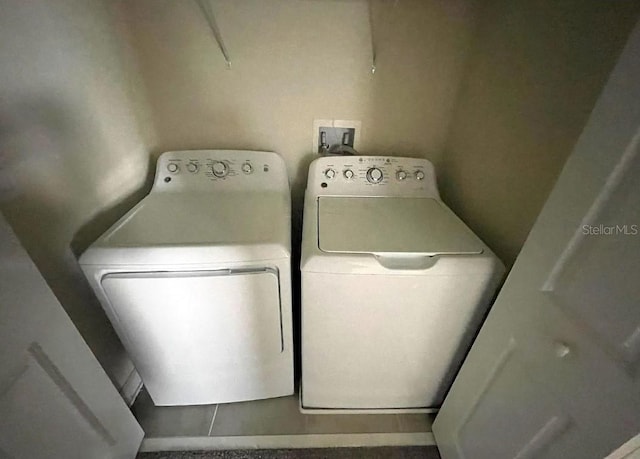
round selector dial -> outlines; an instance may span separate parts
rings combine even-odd
[[[167,166],[167,170],[171,173],[175,173],[179,171],[179,165],[176,163],[169,163]]]
[[[347,180],[353,179],[354,175],[354,172],[350,169],[346,169],[343,171],[343,175]]]
[[[425,179],[425,173],[423,171],[419,170],[415,172],[415,178],[420,181]]]
[[[198,172],[199,168],[199,166],[197,163],[191,162],[187,164],[187,169],[190,173],[194,173]]]
[[[326,169],[324,172],[325,177],[328,179],[333,179],[336,175],[336,174],[335,170],[331,169]]]
[[[402,181],[406,180],[408,176],[407,172],[403,170],[400,170],[396,172],[396,178],[398,181]]]
[[[229,172],[227,164],[221,161],[218,161],[213,163],[211,169],[213,174],[217,177],[222,178],[220,177],[225,177],[228,173]]]
[[[253,168],[251,164],[247,162],[244,162],[241,167],[242,171],[246,174],[250,174],[253,172]]]
[[[383,180],[384,176],[382,170],[376,167],[373,167],[368,169],[366,174],[367,180],[371,183],[379,183]]]

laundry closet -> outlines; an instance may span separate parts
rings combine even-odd
[[[76,391],[64,403],[71,420],[79,412],[90,439],[110,454],[124,432],[114,431],[120,415],[142,428],[121,444],[147,451],[252,448],[431,445],[442,440],[441,457],[492,457],[477,437],[497,434],[485,425],[508,427],[492,418],[500,406],[482,404],[462,382],[454,383],[450,412],[433,425],[437,410],[319,413],[301,412],[301,252],[304,198],[311,163],[325,154],[323,127],[348,133],[347,145],[361,155],[402,163],[401,157],[427,161],[433,168],[439,198],[506,268],[494,287],[504,282],[529,235],[540,247],[554,235],[541,236],[559,214],[582,223],[603,182],[612,190],[632,189],[635,178],[618,171],[638,164],[631,153],[618,163],[591,158],[587,164],[600,164],[602,177],[581,170],[585,183],[560,176],[569,156],[588,157],[587,146],[596,144],[590,133],[605,132],[612,142],[600,148],[626,152],[625,127],[636,121],[632,108],[618,115],[619,126],[598,115],[631,99],[635,88],[624,86],[636,69],[626,64],[637,46],[640,5],[636,1],[378,0],[70,0],[1,2],[0,27],[0,202],[3,236],[2,266],[25,267],[32,288],[2,298],[3,304],[38,302],[66,312],[58,317],[78,345],[63,348],[42,311],[17,316],[4,308],[2,335],[13,340],[14,329],[25,330],[22,344],[0,342],[6,349],[15,349],[0,376],[0,408],[18,417],[0,430],[0,438],[12,431],[17,443],[0,440],[0,450],[11,450],[40,437],[21,428],[37,416],[15,401],[31,397],[16,388],[38,387],[48,410],[61,409],[53,401],[62,386]],[[275,152],[280,156],[291,194],[290,283],[271,283],[269,293],[290,295],[292,337],[283,330],[273,342],[283,347],[289,339],[296,372],[294,395],[246,402],[166,406],[154,403],[112,322],[120,319],[106,313],[77,260],[110,228],[140,202],[155,185],[175,185],[175,174],[156,168],[164,152],[214,151]],[[625,368],[612,384],[621,393],[636,384],[636,316],[594,307],[587,313],[568,305],[560,315],[509,314],[518,323],[514,341],[487,322],[495,338],[477,338],[484,350],[459,374],[478,381],[490,380],[504,364],[515,386],[532,372],[525,364],[506,365],[497,355],[519,355],[521,342],[531,350],[522,360],[548,371],[534,351],[546,348],[526,325],[555,316],[559,325],[567,315],[567,336],[552,340],[550,352],[561,361],[602,351]],[[543,389],[524,394],[540,400],[528,423],[516,424],[502,457],[535,457],[543,448],[518,456],[529,439],[552,443],[566,432],[589,430],[578,421],[587,411],[564,398],[549,402]],[[569,251],[545,281],[543,291],[557,291],[574,280],[563,270],[589,264]],[[568,194],[570,183],[584,190],[584,215],[565,214],[559,188]],[[594,350],[575,352],[583,329],[600,340]],[[540,232],[534,226],[559,177],[554,209],[542,213]],[[590,300],[568,288],[557,294],[569,305]],[[0,295],[6,295],[27,274],[11,272]],[[624,277],[618,304],[632,304],[633,291]],[[616,224],[631,224],[632,207],[620,204]],[[511,274],[524,292],[526,259]],[[624,441],[603,429],[607,452]],[[72,352],[86,353],[86,364],[70,364]],[[238,178],[256,177],[242,170],[244,160],[236,157]],[[515,288],[505,288],[505,301],[518,302]],[[612,413],[621,413],[637,399],[624,399]],[[263,391],[282,396],[290,387],[283,380],[281,389]],[[37,429],[57,432],[51,422],[42,421]],[[105,421],[99,410],[119,406]],[[611,273],[636,266],[612,263]],[[594,245],[593,254],[619,253]],[[619,371],[610,363],[588,367]],[[610,313],[612,326],[604,327],[601,317]],[[491,375],[480,370],[482,360],[493,369]],[[611,190],[610,196],[627,204],[623,195]],[[449,370],[456,376],[464,357]],[[214,157],[203,153],[201,167]],[[337,174],[352,167],[341,162]],[[271,276],[269,267],[257,276]],[[535,258],[534,248],[522,253]],[[188,153],[181,171],[187,173]],[[250,167],[264,167],[258,159]]]

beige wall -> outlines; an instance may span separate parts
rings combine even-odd
[[[231,56],[232,69],[228,70],[202,14],[195,1],[173,0],[137,0],[130,3],[131,22],[159,137],[155,153],[173,149],[204,148],[240,148],[273,150],[283,155],[287,163],[294,192],[294,204],[298,206],[304,188],[308,163],[312,158],[312,125],[314,119],[353,119],[362,121],[362,152],[377,154],[415,155],[440,160],[473,24],[474,11],[469,0],[430,0],[374,1],[374,26],[379,68],[373,77],[370,71],[371,44],[367,1],[305,0],[211,0],[218,24]]]
[[[444,199],[485,241],[508,265],[512,264],[581,130],[640,13],[640,1],[569,0],[565,1],[489,0],[479,18],[478,27],[450,130],[440,176]]]
[[[78,267],[73,250],[81,251],[112,223],[136,197],[131,195],[143,186],[148,171],[148,149],[153,137],[140,83],[137,79],[131,53],[119,35],[125,31],[119,26],[117,3],[97,0],[34,0],[24,1],[2,0],[0,4],[0,178],[0,208],[52,289],[117,387],[121,387],[132,370],[132,366]]]

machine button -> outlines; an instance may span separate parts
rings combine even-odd
[[[366,174],[367,180],[371,183],[379,183],[383,180],[384,176],[382,170],[376,167],[371,167],[373,168],[369,168]]]
[[[221,161],[218,161],[213,163],[212,168],[212,173],[217,177],[222,178],[220,177],[225,177],[228,173],[228,168],[227,164]]]
[[[420,181],[424,179],[425,178],[425,174],[424,172],[419,170],[415,172],[415,178]]]
[[[171,173],[175,173],[179,171],[179,165],[176,163],[169,163],[167,166],[167,170]]]
[[[199,166],[197,163],[191,162],[187,164],[187,169],[190,173],[194,173],[198,172],[199,168]]]
[[[325,177],[328,179],[333,179],[336,175],[336,174],[335,170],[331,169],[326,169],[324,172]]]
[[[242,171],[246,174],[250,174],[253,172],[253,168],[251,164],[247,162],[244,162],[241,167]]]
[[[407,172],[404,171],[404,170],[400,170],[396,172],[396,179],[400,181],[404,181],[408,176]]]
[[[345,169],[343,172],[344,177],[349,180],[353,178],[354,176],[354,172],[350,169]]]

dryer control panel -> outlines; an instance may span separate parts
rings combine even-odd
[[[434,168],[430,161],[424,159],[416,158],[381,156],[328,156],[317,159],[310,164],[307,190],[319,195],[385,196],[410,196],[435,197],[439,199]]]
[[[272,152],[268,152],[237,150],[187,150],[185,151],[173,151],[164,153],[158,158],[154,183],[154,191],[186,191],[190,189],[197,190],[230,191],[279,190],[284,188],[288,189],[288,178],[284,162],[280,156]]]

